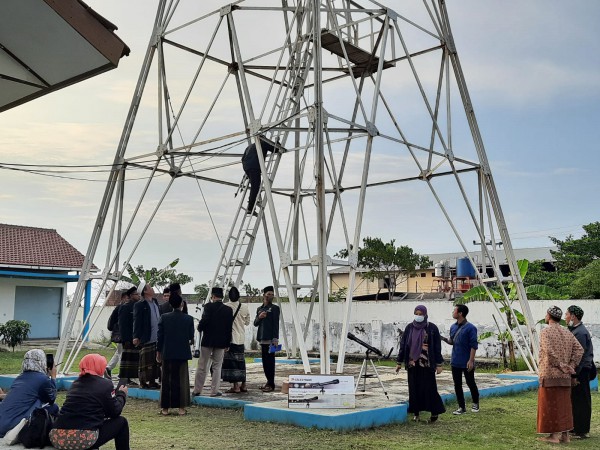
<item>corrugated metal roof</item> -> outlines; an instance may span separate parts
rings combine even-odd
[[[0,224],[0,266],[21,268],[42,268],[50,270],[69,271],[80,271],[84,261],[84,256],[53,229],[49,229],[5,224]]]

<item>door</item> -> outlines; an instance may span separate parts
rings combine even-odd
[[[14,316],[15,320],[23,320],[28,322],[31,326],[29,337],[31,339],[55,339],[59,338],[61,304],[63,288],[55,287],[25,286],[17,286],[15,296],[15,309]]]

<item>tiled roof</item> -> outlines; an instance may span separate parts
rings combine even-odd
[[[29,268],[52,268],[66,270],[80,270],[84,260],[84,256],[53,229],[48,229],[4,224],[0,224],[0,266],[21,266]]]

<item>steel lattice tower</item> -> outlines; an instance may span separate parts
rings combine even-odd
[[[341,333],[335,329],[339,356],[336,372],[342,372],[357,262],[369,192],[385,189],[387,193],[414,185],[426,191],[475,267],[474,260],[465,243],[475,236],[481,241],[481,259],[490,261],[495,274],[477,273],[483,286],[504,281],[495,252],[496,241],[502,241],[527,326],[531,347],[519,344],[525,340],[519,327],[514,331],[516,343],[534,371],[537,352],[536,332],[451,30],[445,0],[393,2],[393,9],[376,1],[329,0],[317,1],[239,1],[214,8],[214,2],[161,0],[159,4],[153,31],[114,160],[115,169],[107,183],[81,275],[62,336],[57,359],[63,360],[92,264],[100,246],[107,249],[102,283],[119,280],[167,195],[182,184],[208,183],[236,196],[232,223],[213,277],[213,285],[239,285],[258,236],[264,235],[275,286],[288,290],[293,338],[285,347],[294,353],[298,348],[306,371],[310,371],[305,343],[312,312],[303,324],[296,307],[299,289],[309,289],[318,306],[321,373],[330,373],[330,350],[333,344],[328,313],[328,267],[348,264],[350,279]],[[259,155],[263,184],[255,216],[245,214],[246,183],[239,162],[242,151],[262,135],[280,146],[282,153]],[[350,249],[348,261],[334,260],[330,243],[333,237]],[[142,186],[132,194],[126,187],[134,168],[147,174]],[[141,232],[133,236],[132,223],[142,221]],[[461,203],[458,209],[449,200],[449,192]]]

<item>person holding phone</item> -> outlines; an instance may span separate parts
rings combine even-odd
[[[275,389],[275,353],[270,353],[268,348],[272,345],[277,346],[279,335],[279,326],[280,308],[272,303],[274,296],[274,290],[273,286],[268,286],[263,289],[263,303],[257,310],[254,326],[258,327],[257,334],[257,340],[261,346],[261,356],[264,374],[267,380],[266,384],[260,389],[264,392],[273,392]]]
[[[28,418],[33,410],[44,405],[50,415],[57,416],[59,409],[55,402],[57,390],[55,381],[56,377],[56,368],[48,364],[53,358],[48,359],[44,351],[40,349],[32,349],[25,354],[22,365],[22,372],[13,382],[10,389],[5,398],[0,404],[0,438],[20,423],[23,418]]]
[[[115,450],[129,450],[129,428],[127,419],[121,415],[127,396],[128,390],[127,386],[121,386],[115,390],[112,382],[103,376],[107,363],[106,358],[98,354],[87,354],[81,360],[79,366],[80,371],[78,379],[74,381],[67,394],[65,402],[50,433],[50,440],[55,449],[66,450],[74,448],[99,448],[106,443],[114,439]]]

